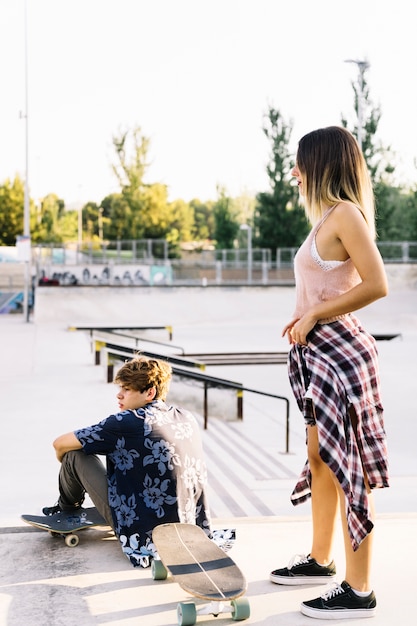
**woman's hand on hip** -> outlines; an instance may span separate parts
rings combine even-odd
[[[308,334],[316,324],[317,320],[306,315],[298,319],[293,320],[288,324],[284,327],[282,335],[287,335],[290,344],[297,343],[301,345],[307,345],[307,336]]]

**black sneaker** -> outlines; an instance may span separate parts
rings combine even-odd
[[[50,507],[44,507],[42,510],[43,515],[48,516],[54,515],[54,514],[63,512],[59,504],[57,502],[56,504]]]
[[[72,513],[80,509],[81,507],[80,505],[70,506],[63,506],[59,504],[59,502],[56,503],[56,504],[50,507],[44,507],[42,510],[43,515],[48,516],[54,515],[56,514],[65,512],[66,513]]]
[[[336,574],[336,569],[333,560],[328,566],[319,565],[315,559],[309,556],[300,555],[296,555],[290,562],[287,567],[275,570],[271,572],[270,577],[271,581],[278,584],[289,585],[318,584],[324,584],[334,581]]]
[[[301,603],[301,613],[312,618],[325,619],[334,619],[359,618],[373,617],[376,613],[376,598],[373,591],[368,595],[364,597],[359,596],[355,593],[347,582],[343,581],[340,585],[336,584],[319,598]]]

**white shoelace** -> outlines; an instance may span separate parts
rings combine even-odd
[[[290,569],[295,565],[296,565],[309,562],[309,557],[303,554],[297,554],[292,557],[292,558],[288,564],[287,568]]]
[[[326,601],[344,593],[345,593],[345,591],[341,585],[337,583],[333,583],[333,585],[326,591],[321,595],[321,598]]]

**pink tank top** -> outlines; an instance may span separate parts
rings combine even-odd
[[[294,269],[296,288],[296,308],[293,317],[300,318],[313,306],[324,301],[330,300],[348,291],[361,282],[359,274],[350,258],[343,262],[330,262],[321,260],[317,252],[313,255],[315,248],[315,235],[337,204],[328,210],[319,222],[315,225],[295,256],[294,261]],[[343,318],[345,315],[318,320],[319,324],[328,323]]]

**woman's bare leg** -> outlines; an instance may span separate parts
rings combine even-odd
[[[311,489],[311,494],[313,529],[313,534],[312,547],[310,555],[320,564],[326,565],[331,562],[335,527],[339,504],[339,497],[337,488],[333,479],[333,474],[326,464],[324,463],[319,454],[317,425],[307,427],[307,447],[309,463],[312,476]]]
[[[339,483],[335,480],[339,492],[340,504],[341,502],[340,511],[341,515],[345,550],[346,566],[345,580],[349,583],[351,587],[359,591],[367,591],[372,589],[371,584],[371,566],[373,535],[373,531],[363,540],[356,551],[353,550],[349,534],[345,506],[345,495]],[[371,510],[373,509],[372,496],[368,493]]]
[[[355,589],[359,591],[367,591],[372,589],[371,584],[371,565],[373,541],[373,531],[362,541],[358,549],[355,552],[352,547],[348,531],[348,527],[345,506],[345,495],[339,483],[334,475],[335,484],[339,494],[340,504],[340,511],[342,523],[344,541],[346,564],[346,569],[345,580]],[[368,496],[368,501],[372,519],[374,519],[374,504],[372,495],[366,475],[364,478]],[[350,417],[354,431],[356,432],[357,418],[353,409],[350,409]]]

